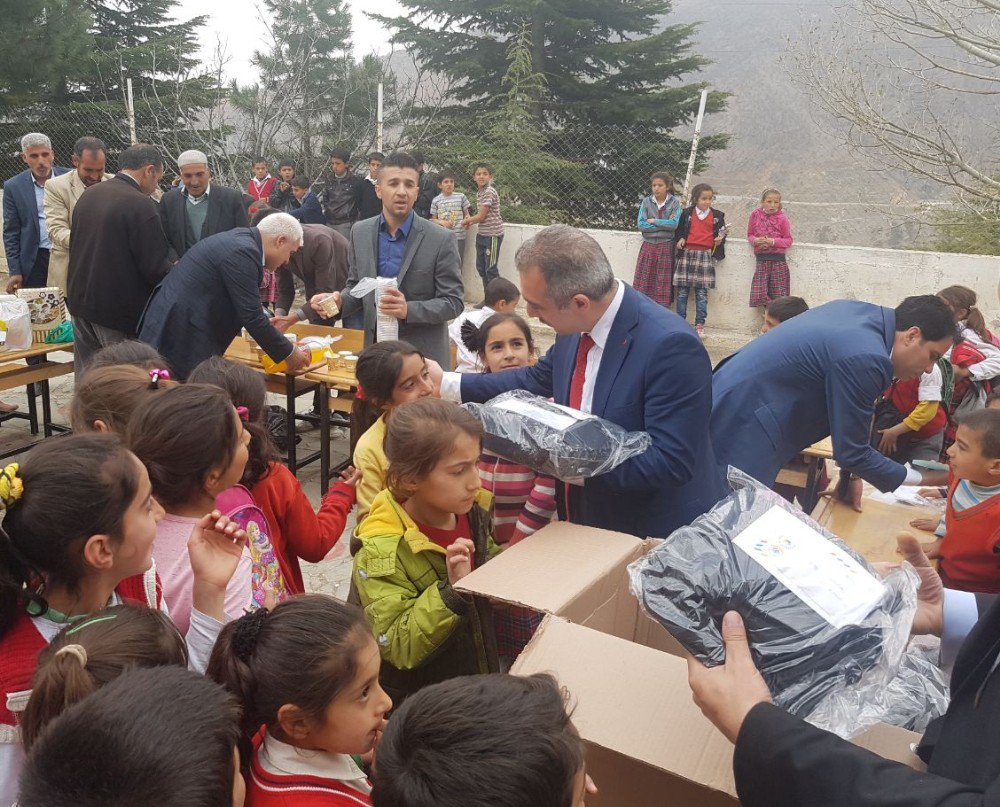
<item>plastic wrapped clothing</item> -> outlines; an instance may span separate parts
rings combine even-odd
[[[28,303],[14,295],[0,294],[0,351],[16,351],[25,350],[31,347],[33,339],[31,317]]]
[[[881,580],[863,558],[768,488],[731,467],[728,477],[734,492],[690,525],[679,529],[655,549],[629,567],[632,591],[646,610],[690,652],[709,667],[724,663],[725,655],[721,631],[722,616],[731,609],[740,613],[746,626],[753,660],[764,678],[777,705],[820,726],[847,737],[884,718],[892,708],[892,694],[887,688],[899,671],[916,607],[917,574],[906,563]]]
[[[628,432],[614,423],[552,402],[522,390],[514,390],[500,395],[483,404],[469,403],[463,406],[479,419],[484,429],[483,447],[486,451],[564,481],[597,476],[609,472],[625,461],[647,450],[651,444],[651,438],[647,432]]]

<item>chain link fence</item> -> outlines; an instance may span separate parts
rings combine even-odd
[[[474,166],[481,161],[491,166],[504,217],[509,222],[545,224],[558,221],[591,228],[634,229],[638,203],[649,191],[649,174],[666,170],[678,179],[679,192],[692,144],[666,134],[629,126],[558,128],[545,131],[519,132],[473,118],[463,121],[440,118],[427,122],[385,125],[381,151],[420,150],[432,177],[445,170],[455,174],[457,189],[474,201],[476,187],[472,178]],[[217,183],[244,189],[250,177],[253,158],[265,156],[275,176],[279,160],[293,160],[301,171],[320,183],[329,175],[328,155],[335,146],[352,152],[352,168],[361,175],[367,170],[366,155],[377,149],[379,127],[373,119],[345,123],[334,115],[315,115],[296,126],[289,124],[262,138],[254,118],[228,108],[183,126],[166,116],[143,115],[137,125],[137,139],[159,146],[166,157],[165,187],[174,178],[173,159],[185,148],[199,148],[208,154]],[[108,144],[108,171],[115,171],[117,157],[130,141],[128,119],[100,105],[87,103],[55,107],[41,105],[0,119],[0,180],[5,180],[26,168],[20,157],[20,137],[33,130],[47,134],[52,140],[56,164],[70,166],[74,142],[82,135],[97,136]]]

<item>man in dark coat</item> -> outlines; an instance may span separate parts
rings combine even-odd
[[[170,259],[175,262],[203,238],[239,227],[248,227],[248,216],[242,193],[212,183],[207,157],[204,153],[196,150],[182,152],[178,159],[181,183],[165,195],[159,204],[164,230],[170,243]]]
[[[171,268],[167,256],[169,247],[160,220],[157,204],[150,198],[163,174],[163,160],[156,147],[139,143],[125,150],[119,158],[120,171],[114,178],[90,187],[82,194],[73,211],[67,299],[74,327],[75,372],[78,379],[94,352],[105,346],[135,337],[139,318],[151,292]]]
[[[309,357],[294,347],[271,323],[260,302],[259,291],[264,267],[274,270],[285,263],[302,242],[302,226],[288,214],[277,213],[265,219],[256,228],[240,228],[206,238],[190,249],[153,293],[140,323],[139,339],[155,347],[166,359],[178,379],[184,379],[198,363],[211,356],[222,355],[243,326],[275,362],[286,361],[291,372],[308,367]]]

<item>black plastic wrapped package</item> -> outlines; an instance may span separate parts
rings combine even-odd
[[[886,716],[884,689],[898,672],[916,605],[917,575],[906,563],[882,579],[862,557],[769,489],[737,470],[730,469],[729,480],[734,492],[690,525],[679,529],[629,569],[632,591],[646,610],[701,662],[711,667],[724,663],[725,654],[721,631],[722,616],[731,609],[740,613],[747,629],[752,656],[778,705],[805,719],[822,704],[825,717],[812,722],[847,737]]]
[[[609,421],[558,405],[523,390],[516,390],[499,395],[484,404],[463,404],[465,408],[479,419],[484,429],[483,446],[485,450],[538,472],[566,481],[597,476],[608,472],[626,460],[647,450],[651,444],[651,437],[645,432],[629,432]]]

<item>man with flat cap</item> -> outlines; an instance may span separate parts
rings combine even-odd
[[[196,243],[205,237],[237,228],[249,226],[247,210],[240,192],[213,183],[207,156],[199,150],[188,150],[179,155],[177,162],[181,183],[162,197],[160,204],[161,220],[170,245],[169,259],[175,263]]]

